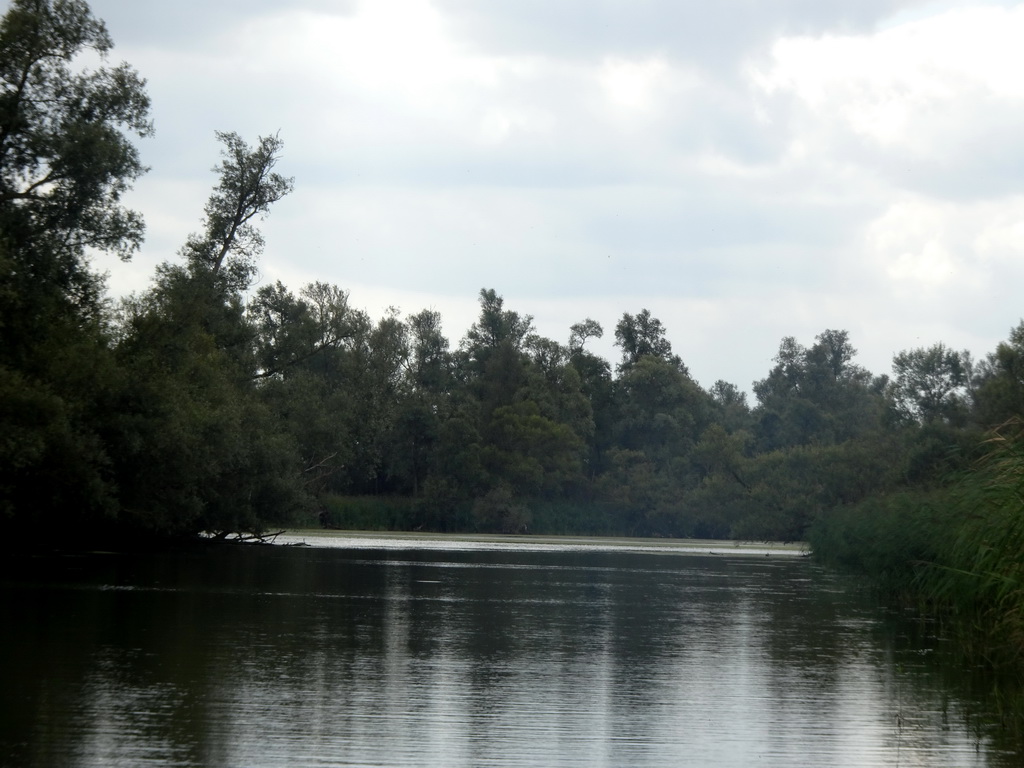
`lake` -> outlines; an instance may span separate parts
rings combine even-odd
[[[631,766],[1008,766],[1021,764],[981,672],[966,670],[926,625],[885,609],[851,584],[791,552],[611,542],[334,536],[309,538],[322,546],[242,546],[163,555],[96,554],[8,561],[0,587],[5,615],[0,634],[3,692],[0,714],[0,766],[446,766]]]

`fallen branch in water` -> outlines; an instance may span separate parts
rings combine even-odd
[[[277,537],[285,532],[285,530],[281,530],[271,533],[256,533],[252,532],[248,533],[225,530],[226,531],[208,532],[204,534],[213,539],[221,541],[225,541],[229,540],[233,542],[242,543],[273,544]]]

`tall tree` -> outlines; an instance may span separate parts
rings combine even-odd
[[[128,64],[85,70],[75,64],[79,56],[91,51],[104,61],[113,44],[103,23],[92,16],[87,4],[78,0],[14,0],[0,23],[0,222],[14,256],[33,257],[38,261],[21,264],[35,281],[55,281],[71,292],[86,269],[83,252],[87,246],[128,256],[138,248],[143,236],[142,216],[121,206],[120,199],[145,169],[127,133],[142,137],[150,134],[149,103],[142,80]],[[21,249],[31,245],[28,255]]]
[[[687,455],[700,434],[709,423],[713,409],[709,396],[690,378],[669,361],[650,355],[643,357],[620,376],[616,383],[616,396],[618,407],[618,419],[615,425],[616,440],[620,446],[632,450],[639,450],[665,467],[674,459]]]
[[[684,374],[688,373],[679,356],[672,354],[672,347],[666,336],[666,330],[660,320],[652,316],[649,310],[644,309],[635,316],[625,312],[617,324],[615,332],[616,345],[622,347],[622,359],[618,370],[623,371],[636,364],[645,356],[655,357],[671,364],[680,370]]]
[[[967,401],[969,380],[972,366],[969,352],[952,350],[940,342],[927,348],[917,348],[900,352],[893,359],[893,379],[889,387],[889,391],[899,414],[908,420],[923,423],[942,421],[949,423],[962,423],[967,414]]]
[[[248,321],[254,326],[256,338],[257,375],[262,378],[285,378],[312,369],[324,374],[331,351],[339,349],[352,338],[359,323],[358,313],[349,308],[348,293],[333,285],[317,282],[306,285],[297,297],[281,283],[277,282],[258,289],[246,307]]]
[[[469,365],[477,375],[482,373],[490,359],[500,348],[505,347],[519,353],[527,337],[533,330],[533,316],[523,315],[504,308],[504,299],[492,289],[481,289],[479,296],[480,308],[480,318],[470,327],[461,345],[463,355]]]
[[[217,132],[223,145],[221,162],[212,169],[219,177],[205,208],[204,233],[190,235],[179,253],[185,263],[164,264],[159,267],[154,287],[137,306],[128,306],[132,315],[142,311],[180,328],[197,323],[204,332],[212,335],[217,348],[230,351],[245,372],[255,376],[256,361],[252,356],[252,329],[246,321],[243,292],[250,287],[255,276],[256,260],[263,248],[263,238],[253,222],[266,216],[271,205],[292,190],[292,180],[274,172],[283,144],[277,136],[258,138],[256,145],[250,148],[236,133]]]
[[[223,144],[221,163],[213,168],[220,178],[205,207],[204,232],[190,235],[182,251],[190,269],[195,274],[206,272],[213,276],[226,292],[246,291],[255,276],[257,260],[264,248],[264,239],[253,222],[266,216],[271,206],[293,190],[293,180],[274,172],[283,144],[278,135],[259,137],[255,146],[251,147],[235,132],[216,132],[217,139]]]
[[[570,354],[574,355],[582,352],[588,338],[601,338],[603,335],[603,328],[598,322],[590,318],[588,318],[583,321],[575,324],[570,327],[569,348]]]
[[[754,383],[754,390],[759,402],[756,410],[758,441],[761,450],[772,450],[811,443],[830,444],[879,428],[882,414],[882,402],[868,372],[853,362],[856,354],[846,331],[826,330],[816,337],[816,343],[808,349],[799,344],[793,337],[785,337],[774,360],[776,364],[765,379]]]
[[[142,79],[127,65],[106,66],[106,58],[113,44],[102,22],[92,16],[86,3],[74,0],[13,0],[0,22],[0,401],[0,512],[14,525],[50,525],[55,520],[89,526],[116,509],[116,486],[109,473],[108,443],[103,432],[118,374],[107,349],[102,299],[103,281],[88,265],[87,249],[109,251],[127,259],[139,246],[143,233],[142,216],[122,206],[122,196],[145,170],[130,137],[150,134],[149,105]],[[81,57],[97,55],[101,66],[91,70],[82,68]]]
[[[191,236],[181,253],[186,263],[161,266],[152,290],[128,303],[119,356],[132,375],[119,442],[118,474],[124,478],[122,499],[128,521],[139,529],[175,533],[257,529],[268,519],[303,501],[299,480],[300,458],[290,434],[256,386],[268,369],[286,355],[282,336],[271,334],[272,315],[284,311],[298,326],[317,325],[303,321],[309,309],[300,307],[283,292],[267,291],[257,296],[258,310],[248,315],[241,292],[249,287],[262,239],[251,222],[291,188],[291,182],[272,172],[282,143],[261,138],[255,148],[249,148],[234,134],[218,134],[226,144],[214,191],[206,207],[206,234]]]
[[[516,393],[525,382],[528,359],[524,346],[527,339],[533,331],[533,317],[504,308],[504,300],[492,289],[481,289],[480,294],[480,317],[470,328],[461,343],[458,357],[460,372],[470,392],[482,405],[481,417],[486,421],[495,408],[511,405]]]
[[[1020,418],[1024,411],[1024,320],[1010,331],[1007,341],[1000,343],[994,352],[987,356],[979,367],[975,392],[975,419],[982,427],[993,427],[1012,418]]]
[[[452,357],[448,340],[443,334],[441,314],[435,311],[424,310],[407,318],[405,322],[409,341],[409,352],[406,370],[405,396],[401,402],[396,424],[395,449],[399,464],[403,465],[409,491],[415,496],[421,495],[428,472],[436,471],[437,454],[442,426],[449,418],[451,409],[451,393],[453,385]]]
[[[734,384],[721,380],[717,380],[710,389],[708,393],[718,412],[716,420],[729,433],[749,429],[751,425],[751,416],[745,392],[740,391]]]

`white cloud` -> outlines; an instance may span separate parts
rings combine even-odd
[[[954,256],[948,215],[950,206],[935,205],[919,199],[896,202],[881,216],[868,225],[865,239],[866,251],[898,293],[925,290],[932,290],[953,284],[959,285],[967,277],[965,265]]]
[[[619,57],[608,57],[602,62],[599,79],[608,99],[614,107],[632,110],[651,110],[664,96],[663,92],[670,75],[668,64],[663,57],[653,57],[642,60],[630,60]]]
[[[866,227],[865,251],[884,273],[896,295],[930,293],[952,302],[985,301],[985,293],[998,288],[1009,272],[1019,270],[1018,264],[1024,264],[1024,196],[964,205],[913,197],[898,200]]]
[[[360,3],[353,14],[344,16],[308,11],[285,10],[276,14],[255,18],[231,34],[238,61],[260,63],[269,71],[279,71],[283,68],[317,80],[317,85],[329,87],[342,85],[388,98],[428,104],[444,99],[446,89],[467,83],[493,85],[498,75],[492,59],[469,56],[460,51],[447,32],[443,17],[425,0],[375,0]]]
[[[963,130],[975,131],[977,115],[968,109],[983,99],[1010,100],[1024,108],[1024,81],[1018,76],[1024,65],[1024,6],[1014,8],[990,7],[962,8],[888,28],[874,34],[784,38],[774,44],[769,68],[751,70],[754,83],[767,94],[792,93],[828,131],[847,130],[884,148],[931,156],[950,148],[941,144]]]

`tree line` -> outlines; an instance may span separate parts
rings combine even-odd
[[[295,523],[388,528],[800,540],[833,513],[896,494],[940,489],[985,451],[985,431],[1019,416],[1024,405],[1024,322],[983,360],[940,343],[896,354],[890,375],[876,375],[859,366],[848,332],[828,328],[807,342],[784,338],[766,376],[753,385],[755,402],[725,380],[703,389],[690,375],[661,322],[646,309],[624,314],[612,330],[621,358],[610,362],[586,349],[605,330],[591,318],[572,325],[563,341],[544,338],[492,288],[480,290],[478,318],[456,344],[446,338],[436,311],[370,318],[335,284],[255,285],[263,244],[258,223],[294,185],[277,170],[284,143],[274,134],[249,143],[233,132],[216,134],[223,148],[200,227],[140,293],[114,302],[88,260],[96,249],[130,257],[143,245],[144,221],[121,200],[145,169],[134,141],[152,132],[144,80],[128,65],[106,62],[113,43],[82,0],[14,0],[0,23],[0,517],[8,534],[118,537],[221,535]],[[101,66],[83,70],[76,59],[87,50],[101,55]]]

